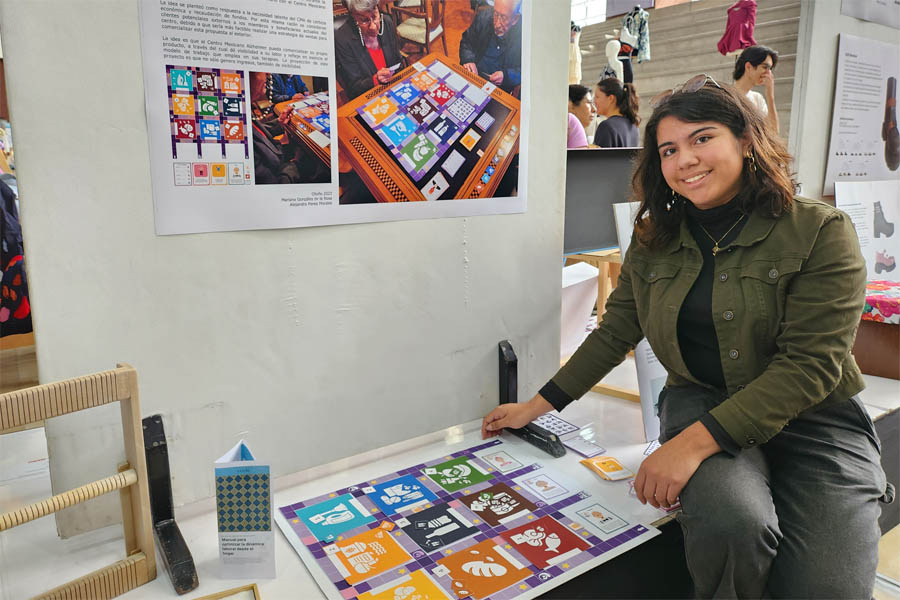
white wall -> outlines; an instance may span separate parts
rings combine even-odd
[[[10,106],[16,133],[17,161],[41,382],[112,368],[120,360],[138,368],[143,414],[164,413],[177,505],[212,495],[211,462],[243,436],[261,459],[271,461],[277,476],[477,418],[497,403],[497,341],[509,337],[519,354],[521,398],[534,393],[558,365],[565,144],[565,96],[569,9],[567,2],[539,2],[539,17],[531,21],[532,58],[529,160],[526,214],[299,229],[158,237],[154,235],[140,52],[137,3],[111,0],[2,1],[0,8]],[[103,455],[120,447],[117,411],[98,409],[48,422],[52,478],[57,491],[113,473],[116,461]],[[114,520],[119,500],[107,497],[108,516],[79,508],[61,525],[64,535]]]
[[[798,179],[803,187],[803,196],[821,199],[824,180],[832,121],[839,34],[844,33],[895,44],[900,38],[900,30],[883,25],[846,16],[840,14],[841,0],[801,0],[801,22],[797,53],[797,70],[795,75],[794,110],[796,117],[792,118],[791,149],[797,160]]]

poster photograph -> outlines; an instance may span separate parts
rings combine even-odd
[[[427,0],[400,2],[377,0],[218,0],[212,1],[140,0],[141,34],[153,198],[157,235],[292,227],[525,212],[524,168],[527,128],[520,118],[527,106],[528,52],[523,40],[531,4],[522,0],[495,0],[493,5],[465,0]]]
[[[850,182],[900,180],[900,132],[897,125],[897,80],[900,75],[900,46],[845,34],[840,34],[831,132],[823,195],[835,195],[835,181]]]

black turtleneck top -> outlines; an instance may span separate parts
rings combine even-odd
[[[747,215],[742,219],[739,201],[736,197],[726,204],[702,211],[685,199],[685,216],[687,225],[702,253],[703,263],[700,273],[685,299],[678,317],[677,326],[678,341],[683,360],[690,371],[698,380],[721,390],[723,401],[726,397],[726,385],[712,313],[712,295],[715,271],[715,258],[711,252],[717,239],[720,253],[730,251],[728,246],[737,236],[746,223]],[[709,412],[699,419],[724,451],[734,456],[740,453],[741,448],[727,433]],[[564,406],[573,400],[551,380],[538,392],[554,406]]]
[[[720,252],[728,252],[727,246],[736,238],[746,222],[736,198],[723,205],[708,209],[701,210],[685,199],[685,216],[687,225],[702,252],[703,264],[700,273],[685,299],[678,316],[677,329],[678,341],[682,356],[688,369],[698,380],[724,390],[726,386],[712,313],[712,295],[715,270],[715,258],[711,252],[717,239]]]

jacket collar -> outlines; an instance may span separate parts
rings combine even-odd
[[[777,219],[764,216],[757,211],[753,211],[749,216],[746,224],[741,230],[737,238],[728,246],[751,246],[765,239],[773,229]],[[681,219],[679,235],[671,240],[663,249],[664,253],[671,254],[683,247],[699,249],[697,244],[687,225],[686,218]]]

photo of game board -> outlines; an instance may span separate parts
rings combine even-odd
[[[631,523],[607,510],[596,497],[541,464],[516,460],[516,452],[501,440],[495,440],[320,496],[278,508],[275,521],[313,574],[326,596],[335,600],[399,598],[501,599],[535,595],[574,569],[598,565],[617,553],[620,546],[637,543],[657,534],[656,530],[639,523]]]
[[[464,198],[491,197],[501,178],[509,167],[518,147],[519,100],[438,55],[432,54],[414,63],[380,93],[361,96],[338,110],[338,133],[348,158],[379,201],[428,201]]]
[[[246,110],[244,98],[244,71],[188,66],[167,65],[166,70],[172,150],[172,157],[178,159],[179,146],[189,144],[195,147],[197,158],[203,157],[204,145],[219,145],[221,150],[214,158],[224,158],[226,154],[225,148],[227,144],[242,144],[244,148],[244,158],[249,158],[249,148],[246,129]]]

